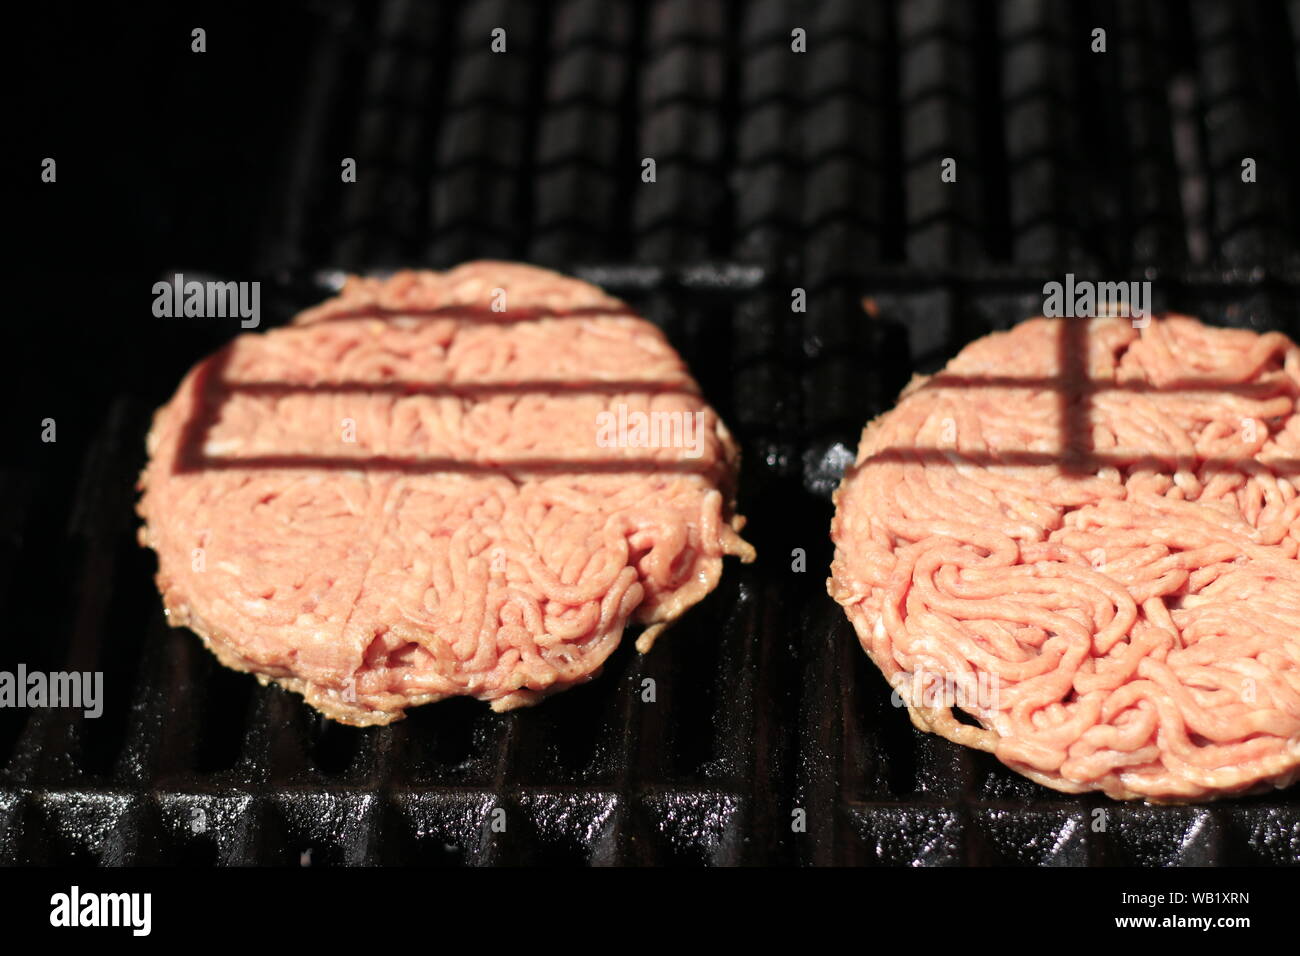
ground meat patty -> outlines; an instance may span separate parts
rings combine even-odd
[[[863,646],[908,706],[915,726],[994,754],[1008,766],[1049,787],[1066,792],[1101,790],[1115,798],[1183,801],[1288,786],[1300,775],[1300,350],[1282,334],[1211,328],[1187,317],[1171,316],[1138,329],[1128,319],[1033,320],[970,344],[940,375],[912,382],[895,409],[867,425],[855,463],[838,490],[830,594],[845,608]]]
[[[657,633],[716,586],[724,554],[753,559],[732,509],[737,448],[673,349],[657,329],[590,284],[518,264],[478,262],[445,273],[407,272],[386,280],[349,279],[341,295],[299,316],[291,326],[241,337],[194,368],[155,418],[140,486],[141,541],[159,555],[158,582],[171,624],[194,629],[223,663],[293,689],[328,716],[355,725],[387,724],[412,705],[468,694],[505,711],[593,677],[632,619],[647,626],[637,645],[647,651]]]

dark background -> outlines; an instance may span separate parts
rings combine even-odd
[[[0,710],[0,862],[285,862],[445,862],[1194,864],[1295,862],[1300,855],[1300,816],[1285,793],[1198,807],[1126,806],[1045,792],[984,756],[913,732],[824,591],[831,489],[864,421],[886,409],[913,372],[937,369],[966,341],[1039,312],[1045,280],[1153,280],[1158,303],[1222,324],[1300,333],[1300,3],[1179,2],[639,2],[303,3],[162,4],[24,11],[8,30],[11,51],[9,325],[15,336],[0,449],[0,668],[104,669],[109,700],[103,719]],[[626,298],[666,330],[744,446],[741,501],[760,564],[728,568],[723,584],[644,660],[623,647],[600,680],[529,711],[498,717],[472,701],[441,704],[383,731],[328,725],[293,697],[217,667],[191,635],[166,629],[152,582],[153,556],[134,545],[133,493],[149,417],[193,362],[239,332],[237,320],[153,318],[152,283],[173,274],[261,282],[264,326],[328,295],[324,272],[450,265],[475,257],[517,258],[573,271]],[[501,804],[524,823],[506,839],[482,831],[483,809]],[[664,688],[655,709],[634,702],[643,676]],[[198,837],[185,824],[197,808],[221,823]],[[358,159],[359,183],[339,183],[341,157]],[[39,182],[42,157],[58,160],[58,184]],[[939,161],[957,158],[958,183],[939,182]],[[808,833],[789,832],[791,808],[808,810]],[[1258,183],[1240,182],[1241,157],[1257,159]],[[789,312],[792,288],[808,290],[808,313]],[[491,29],[507,29],[508,53],[489,52]],[[1106,54],[1089,51],[1093,26],[1108,29]],[[206,28],[208,53],[190,53],[192,27]],[[640,182],[644,156],[657,158],[658,182]],[[807,30],[807,54],[790,52],[792,28]],[[807,550],[808,572],[790,572],[791,549]],[[1089,828],[1096,807],[1113,815],[1105,834]],[[58,442],[39,441],[45,417],[57,420]]]

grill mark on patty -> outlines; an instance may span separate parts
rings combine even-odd
[[[185,607],[184,619],[226,664],[277,680],[335,719],[358,724],[388,723],[410,706],[459,694],[473,695],[500,709],[526,704],[594,676],[633,618],[655,634],[713,588],[724,554],[753,560],[731,501],[738,452],[662,332],[617,304],[533,309],[538,322],[485,322],[483,309],[427,309],[433,319],[411,319],[421,302],[477,295],[494,282],[525,292],[509,294],[513,306],[533,295],[575,302],[603,297],[594,287],[533,268],[480,262],[442,274],[405,274],[383,282],[359,280],[339,299],[306,313],[289,327],[243,336],[195,369],[155,420],[139,510],[148,524],[141,539],[159,551],[159,581],[168,607]],[[643,408],[704,415],[702,458],[597,446],[593,413],[621,396]],[[335,419],[355,400],[356,454],[333,454]],[[192,542],[201,535],[213,552],[206,577],[186,567]],[[353,706],[333,692],[350,677],[363,688]],[[403,299],[400,309],[355,305],[356,298]],[[503,547],[505,566],[486,570],[485,554]],[[343,322],[342,310],[391,318]],[[576,442],[591,458],[556,456]],[[357,495],[365,493],[367,520],[355,519]],[[340,638],[364,625],[368,631],[354,645]],[[550,312],[581,320],[547,327]],[[376,640],[393,646],[376,656]]]

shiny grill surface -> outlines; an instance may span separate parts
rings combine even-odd
[[[0,600],[12,633],[0,669],[103,670],[105,714],[0,709],[0,862],[188,863],[1129,864],[1295,863],[1300,857],[1297,790],[1191,807],[1129,805],[1047,792],[979,753],[915,732],[826,593],[832,492],[865,421],[886,410],[914,372],[934,372],[967,341],[1042,311],[1042,283],[1065,276],[1153,280],[1157,304],[1227,325],[1300,333],[1300,3],[893,2],[493,0],[465,5],[389,1],[297,4],[270,74],[250,78],[229,58],[185,80],[187,93],[219,105],[234,82],[259,83],[277,137],[242,175],[256,187],[190,184],[200,208],[252,223],[253,242],[221,229],[151,263],[151,275],[103,292],[139,310],[130,338],[94,332],[60,409],[60,442],[5,464],[0,522]],[[502,717],[471,701],[435,704],[386,729],[332,725],[288,694],[221,668],[190,633],[167,628],[151,578],[154,558],[134,543],[133,495],[149,418],[192,362],[239,328],[151,318],[142,289],[175,271],[263,281],[263,311],[275,323],[325,296],[338,270],[371,272],[489,257],[549,264],[604,285],[664,328],[744,448],[740,502],[760,562],[728,565],[720,587],[640,658],[627,640],[594,683]],[[24,408],[37,413],[49,382],[29,371]],[[340,158],[357,159],[358,183],[339,183]],[[1090,52],[1092,27],[1107,29],[1107,53]],[[957,183],[940,182],[943,159],[956,159]],[[1244,157],[1257,161],[1257,182],[1241,182]],[[793,29],[806,30],[807,53],[791,51]],[[506,53],[490,50],[496,27],[506,30]],[[643,159],[655,159],[656,182],[642,181]],[[655,680],[656,702],[642,702],[644,679]]]

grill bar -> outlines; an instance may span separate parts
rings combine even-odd
[[[913,372],[934,372],[965,342],[1042,310],[1042,283],[1065,275],[1154,280],[1157,304],[1220,324],[1300,334],[1300,193],[1285,171],[1300,142],[1300,7],[1008,0],[977,7],[953,0],[715,3],[488,0],[466,5],[391,1],[303,7],[303,70],[265,85],[289,121],[259,244],[229,259],[266,280],[273,324],[326,295],[321,270],[377,271],[496,255],[551,264],[604,285],[666,330],[743,446],[740,503],[761,561],[727,568],[721,586],[642,658],[625,645],[595,683],[503,717],[465,700],[420,709],[393,727],[360,730],[328,723],[288,694],[221,668],[191,635],[166,628],[129,512],[149,416],[186,365],[225,334],[165,330],[173,354],[147,387],[114,389],[36,469],[5,468],[0,600],[15,626],[51,636],[31,646],[30,667],[105,670],[106,714],[0,711],[0,862],[434,864],[1138,864],[1293,863],[1300,858],[1300,817],[1292,791],[1193,807],[1151,807],[1049,793],[979,754],[915,732],[825,591],[831,492],[866,420],[888,409]],[[357,159],[357,183],[339,182],[343,157]],[[1107,53],[1090,51],[1092,27],[1107,29]],[[1258,182],[1241,182],[1244,156],[1258,160]],[[957,159],[957,182],[940,180],[944,158]],[[505,29],[507,53],[491,51],[495,28]],[[793,30],[806,30],[807,53],[792,50]],[[655,182],[641,180],[643,159],[656,160]]]

